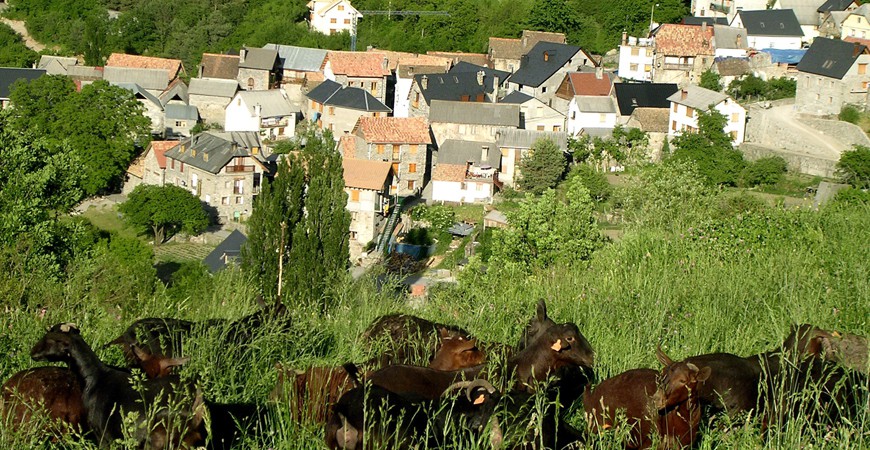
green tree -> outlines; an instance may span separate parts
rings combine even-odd
[[[671,159],[661,164],[654,164],[644,167],[638,175],[629,179],[629,183],[624,189],[617,191],[618,195],[617,203],[621,205],[626,219],[629,223],[636,226],[663,227],[692,223],[708,216],[714,194],[693,162]]]
[[[31,132],[49,139],[53,140],[59,123],[70,118],[62,116],[61,106],[76,94],[76,86],[69,77],[58,75],[47,75],[28,82],[21,80],[14,83],[9,91],[10,102],[14,107],[11,112],[9,125],[23,132]]]
[[[518,182],[520,188],[535,195],[539,195],[547,189],[555,187],[565,171],[566,161],[564,153],[551,139],[541,138],[533,144],[528,154],[523,157],[520,162],[520,176]]]
[[[721,83],[721,76],[716,72],[711,69],[706,69],[701,75],[699,86],[707,89],[719,92],[723,87]]]
[[[741,175],[742,184],[746,186],[769,185],[773,185],[778,183],[782,180],[787,169],[787,163],[784,158],[777,156],[763,158],[747,164]]]
[[[37,60],[39,55],[27,47],[21,37],[5,24],[0,23],[0,67],[17,67],[24,68],[31,67]]]
[[[108,45],[108,19],[103,16],[92,16],[85,19],[84,42],[84,51],[83,53],[86,65],[97,66],[101,66],[104,64]]]
[[[576,177],[580,179],[582,184],[589,192],[591,198],[597,202],[605,201],[611,196],[612,189],[605,175],[588,164],[577,164],[571,170],[568,176],[568,181]]]
[[[759,100],[765,98],[769,88],[766,82],[753,74],[749,74],[739,79],[732,81],[728,89],[728,94],[738,100]]]
[[[571,8],[566,0],[542,0],[535,3],[527,20],[526,24],[529,29],[534,30],[553,32],[559,32],[567,34],[572,33],[579,28],[580,22],[575,10]]]
[[[843,181],[858,189],[865,189],[870,188],[870,148],[860,145],[855,145],[852,150],[843,152],[837,164],[837,172]]]
[[[673,139],[672,143],[676,148],[673,153],[673,158],[677,160],[691,161],[696,164],[700,172],[711,185],[736,185],[745,164],[742,154],[732,147],[731,138],[724,130],[728,119],[716,110],[711,109],[707,111],[698,111],[699,132],[693,133],[685,132]]]
[[[119,206],[119,211],[124,214],[126,221],[144,233],[149,233],[154,236],[156,245],[163,243],[167,238],[179,231],[191,234],[197,234],[205,230],[209,224],[210,220],[199,199],[183,188],[172,185],[159,186],[155,185],[140,185],[133,190],[126,201]]]

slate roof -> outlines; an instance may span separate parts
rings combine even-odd
[[[508,104],[522,104],[527,102],[536,98],[530,95],[523,93],[519,91],[512,91],[507,95],[500,100],[499,99],[499,103]]]
[[[817,26],[819,19],[818,12],[821,0],[779,0],[780,9],[785,10],[791,9],[794,13],[798,21],[802,25],[813,26]]]
[[[352,87],[344,87],[340,84],[330,80],[325,80],[317,86],[309,91],[305,96],[317,102],[325,105],[372,112],[389,112],[392,110],[385,105],[367,91],[363,89]]]
[[[821,13],[828,12],[833,12],[846,11],[844,10],[856,0],[826,0],[816,11]]]
[[[67,75],[67,67],[78,65],[78,60],[73,57],[66,57],[47,55],[42,55],[38,63],[37,68],[41,69],[45,69],[47,74],[51,75],[56,74],[63,75]]]
[[[722,93],[703,88],[699,86],[690,84],[685,87],[681,90],[668,97],[669,101],[694,108],[700,110],[707,110],[710,105],[717,105],[729,97]],[[687,93],[686,98],[682,99],[683,91]]]
[[[748,49],[747,38],[748,34],[746,29],[742,28],[719,25],[715,25],[713,37],[714,45],[715,49]]]
[[[479,53],[449,52],[427,51],[427,55],[437,56],[446,58],[452,61],[454,64],[463,61],[482,66],[489,66],[490,64],[487,54]]]
[[[165,91],[161,93],[158,97],[163,105],[164,105],[173,100],[179,100],[185,103],[189,102],[188,88],[181,79],[176,79],[169,85]]]
[[[121,87],[128,90],[132,92],[134,96],[138,99],[142,99],[147,100],[159,108],[163,110],[163,105],[158,98],[149,92],[144,88],[136,83],[122,82],[111,82],[111,84]]]
[[[262,48],[275,50],[278,52],[279,64],[283,69],[288,70],[315,72],[320,70],[327,54],[327,50],[276,44],[267,44]]]
[[[484,66],[474,64],[464,61],[460,61],[451,68],[447,73],[477,73],[482,70],[485,74],[485,79],[490,80],[497,75],[499,81],[499,85],[504,85],[510,76],[510,72],[498,70]]]
[[[257,155],[252,155],[251,148],[256,147],[263,148],[257,132],[236,132],[206,131],[180,141],[171,149],[165,152],[165,156],[217,175],[234,157],[251,157],[255,160],[259,160]],[[186,151],[181,152],[182,145]],[[192,156],[195,150],[196,155]]]
[[[677,84],[667,83],[616,83],[614,86],[618,108],[622,116],[629,116],[635,108],[641,107],[650,108],[670,108],[670,102],[667,98],[679,90]]]
[[[391,163],[386,161],[379,161],[351,158],[343,158],[342,163],[344,175],[344,181],[345,187],[374,190],[379,191],[383,189],[391,170]]]
[[[588,96],[578,95],[573,99],[581,113],[614,113],[618,111],[615,104],[611,96]]]
[[[859,56],[867,51],[867,46],[834,39],[816,37],[797,67],[798,71],[840,79],[848,72]]]
[[[169,104],[164,107],[164,114],[167,119],[173,119],[195,121],[199,119],[199,114],[196,106],[177,104]]]
[[[227,266],[226,262],[240,259],[241,255],[241,249],[247,241],[247,237],[238,230],[233,230],[211,253],[204,258],[203,263],[211,273],[215,273],[221,270]]]
[[[521,129],[505,128],[498,128],[496,131],[496,141],[499,148],[515,148],[526,149],[531,148],[538,139],[547,138],[556,143],[563,151],[567,150],[567,132],[542,131]]]
[[[202,78],[213,78],[233,80],[237,79],[239,66],[239,55],[214,54],[210,53],[203,53],[200,65],[200,71],[199,76]]]
[[[232,98],[235,94],[239,87],[237,80],[212,79],[206,78],[191,78],[188,90],[188,95],[195,95],[210,96],[228,98]]]
[[[733,57],[731,58],[726,58],[716,61],[715,63],[717,71],[721,76],[741,76],[750,72],[750,66],[748,58],[741,58]]]
[[[405,118],[393,117],[360,117],[354,127],[354,134],[361,133],[366,142],[373,143],[432,144],[428,121],[422,117]]]
[[[166,73],[165,69],[135,68],[119,67],[105,66],[103,72],[103,79],[112,83],[133,83],[138,85],[147,90],[164,91],[168,86],[170,80],[166,77]]]
[[[707,17],[685,16],[682,21],[682,24],[686,25],[699,26],[705,23],[709,26],[718,25],[728,25],[727,17]]]
[[[103,79],[104,73],[104,67],[84,66],[77,65],[75,66],[67,66],[66,71],[66,75],[76,80],[82,81]]]
[[[449,67],[443,66],[417,65],[417,64],[410,63],[406,65],[405,63],[400,63],[396,71],[397,77],[405,79],[414,77],[414,75],[421,74],[430,74],[447,73]]]
[[[479,102],[462,102],[433,100],[430,109],[429,120],[431,124],[435,122],[488,125],[508,127],[512,126],[517,128],[520,124],[520,105]]]
[[[28,81],[38,78],[47,72],[43,69],[8,68],[0,68],[0,98],[9,98],[10,88],[14,82],[21,79]]]
[[[239,91],[236,95],[242,99],[247,107],[249,114],[253,117],[255,114],[255,106],[260,104],[261,110],[260,118],[289,116],[299,111],[298,108],[294,108],[285,94],[280,90],[276,89],[274,90],[250,91]]]
[[[792,10],[787,9],[785,10],[770,10],[740,11],[738,15],[744,28],[746,28],[749,35],[758,36],[800,37],[804,36],[800,23]]]
[[[167,83],[176,77],[183,69],[181,60],[146,56],[124,54],[120,53],[112,53],[106,61],[105,67],[122,67],[136,69],[160,69],[166,72],[167,79]]]
[[[629,123],[635,121],[640,125],[640,129],[647,132],[668,133],[669,117],[670,111],[666,108],[652,108],[638,107],[633,110]]]
[[[570,72],[566,75],[575,95],[585,95],[606,96],[610,95],[613,83],[612,74],[608,73],[603,73],[600,79],[595,72]]]
[[[713,40],[713,27],[702,27],[689,25],[675,24],[664,24],[659,27],[655,33],[655,51],[657,53],[669,56],[683,56],[714,55]]]
[[[380,78],[391,74],[387,64],[386,56],[382,53],[374,52],[328,51],[327,56],[327,60],[333,73],[337,75],[344,75],[350,77],[359,77]]]
[[[271,71],[277,65],[278,54],[277,50],[264,48],[258,48],[244,47],[245,55],[244,60],[242,60],[240,50],[239,68],[245,68]]]
[[[457,73],[437,74],[418,74],[413,77],[421,92],[425,101],[431,105],[432,100],[460,101],[463,96],[469,96],[470,100],[475,100],[479,94],[489,94],[493,92],[493,88],[491,78],[484,76],[483,84],[478,83],[477,74],[470,72],[461,72]],[[488,101],[490,96],[486,95]],[[427,83],[424,83],[424,76]]]
[[[465,168],[466,163],[470,162],[479,167],[485,165],[495,168],[499,167],[501,155],[497,148],[496,142],[492,141],[476,141],[453,139],[447,139],[439,148],[437,152],[437,162],[436,167],[445,164],[452,164],[461,165]],[[484,161],[481,157],[483,156],[482,151],[483,147],[488,147],[487,157]]]
[[[551,77],[559,70],[565,66],[577,53],[581,51],[580,47],[569,45],[542,41],[536,44],[521,61],[521,66],[511,77],[511,82],[517,84],[538,87]]]

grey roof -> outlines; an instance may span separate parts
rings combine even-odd
[[[820,3],[824,0],[779,0],[779,4],[781,9],[785,10],[792,9],[798,21],[802,25],[813,26],[817,26],[819,18],[818,13]]]
[[[279,59],[279,64],[283,69],[288,70],[319,72],[327,53],[327,50],[276,44],[266,44],[263,48],[277,51]]]
[[[191,78],[188,90],[188,94],[193,95],[198,95],[231,98],[234,96],[239,87],[237,80],[230,80],[207,78]]]
[[[715,25],[713,39],[715,48],[720,49],[748,49],[747,40],[747,30],[744,28],[732,27],[725,25]]]
[[[244,47],[245,56],[243,61],[240,55],[239,66],[241,68],[247,68],[265,70],[271,70],[276,66],[278,55],[277,50],[273,49]]]
[[[484,71],[486,80],[492,80],[493,77],[498,77],[499,81],[499,85],[504,85],[510,75],[510,72],[498,70],[491,68],[474,64],[464,61],[460,61],[453,66],[447,73],[466,73],[470,72],[475,74],[480,71]]]
[[[597,113],[614,113],[617,111],[615,103],[612,97],[608,96],[574,96],[573,100],[577,105],[580,112]]]
[[[784,36],[803,37],[804,35],[794,11],[787,9],[785,10],[768,10],[742,11],[738,13],[741,19],[742,25],[746,28],[749,35],[760,36]]]
[[[687,25],[695,25],[699,26],[706,23],[708,26],[713,25],[727,25],[727,18],[723,17],[707,17],[685,16],[683,19],[682,24]]]
[[[260,117],[281,117],[288,116],[299,111],[298,108],[294,108],[283,91],[277,90],[255,91],[242,91],[237,94],[244,102],[252,116],[255,114],[254,106],[259,105],[261,109]]]
[[[142,99],[147,100],[152,103],[159,108],[163,110],[163,105],[157,97],[147,91],[147,90],[135,83],[121,82],[111,82],[111,84],[121,87],[128,90],[132,92],[134,96],[138,99]]]
[[[868,50],[864,45],[833,39],[817,37],[812,44],[797,66],[798,71],[815,74],[838,79],[842,79],[855,62],[859,56]]]
[[[478,166],[488,165],[494,168],[498,168],[500,160],[500,153],[497,149],[495,141],[472,141],[452,139],[447,139],[437,150],[437,164],[465,164],[469,161]],[[487,160],[482,160],[482,147],[488,147]]]
[[[816,10],[821,13],[828,12],[837,12],[846,11],[844,10],[856,0],[827,0]]]
[[[417,74],[413,78],[419,87],[427,104],[431,104],[432,100],[460,101],[463,96],[467,96],[472,100],[476,100],[479,95],[484,95],[486,101],[490,99],[488,94],[493,93],[492,78],[484,75],[483,84],[478,83],[477,72],[460,72],[454,73]]]
[[[518,127],[520,123],[520,106],[513,104],[500,104],[481,102],[462,102],[434,100],[431,105],[429,117],[430,123],[436,122],[487,125],[508,127],[509,126]]]
[[[522,104],[526,102],[535,98],[527,94],[523,93],[519,91],[512,91],[507,95],[500,100],[499,103],[518,104]]]
[[[593,137],[597,137],[604,138],[612,136],[613,132],[613,128],[597,127],[584,127],[581,131],[581,135],[587,135]]]
[[[36,68],[45,69],[47,74],[52,75],[56,74],[61,75],[67,75],[67,67],[78,65],[78,60],[73,57],[66,57],[47,55],[42,55]]]
[[[402,79],[412,78],[418,74],[444,74],[449,70],[443,65],[429,65],[409,64],[401,63],[397,65],[396,72],[398,78],[404,78]]]
[[[688,106],[700,110],[707,110],[712,105],[717,105],[729,97],[722,93],[703,88],[699,86],[690,84],[668,97],[669,101]],[[682,98],[684,91],[686,94],[686,99]]]
[[[496,129],[496,140],[499,147],[519,148],[524,149],[531,148],[538,139],[545,138],[549,139],[556,143],[563,151],[567,151],[567,132],[542,131],[521,129],[503,128]]]
[[[147,69],[107,66],[103,70],[103,79],[112,83],[134,83],[148,90],[157,90],[162,91],[167,88],[169,81],[167,77],[167,71],[164,69]]]
[[[581,51],[580,47],[564,44],[543,41],[537,43],[521,60],[521,67],[510,77],[512,83],[537,87],[553,76],[556,72],[567,64],[577,53]]]
[[[189,102],[188,87],[181,79],[175,79],[167,89],[158,96],[161,102],[164,106],[172,100],[178,100],[187,103]]]
[[[823,22],[829,22],[833,24],[835,30],[837,31],[841,30],[842,24],[849,15],[852,13],[848,11],[831,11],[828,18],[827,16]]]
[[[104,69],[93,66],[83,66],[77,65],[75,66],[68,66],[66,69],[66,75],[74,79],[85,80],[92,80],[103,79],[104,75]]]
[[[198,110],[195,106],[178,104],[169,104],[164,107],[164,112],[165,118],[169,119],[188,120],[195,121],[199,119],[199,115]]]
[[[8,68],[0,68],[0,98],[9,98],[10,89],[11,85],[18,80],[24,80],[29,81],[38,78],[47,72],[43,69]]]
[[[233,230],[211,253],[204,258],[203,263],[211,273],[215,273],[226,267],[228,261],[234,261],[241,257],[241,249],[247,241],[247,237],[238,230]]]
[[[484,220],[488,220],[500,223],[508,224],[508,219],[506,215],[500,211],[494,209],[488,213],[484,216]]]
[[[251,148],[256,147],[261,148],[262,144],[257,132],[231,132],[207,131],[182,140],[178,145],[165,152],[165,156],[215,174],[228,164],[235,157],[252,157],[260,161],[260,155],[252,155]],[[184,153],[180,150],[185,147]]]
[[[677,84],[667,83],[614,83],[614,89],[620,113],[623,117],[631,115],[635,108],[645,107],[654,108],[670,108],[670,103],[668,97],[679,90]]]
[[[340,84],[330,80],[325,80],[305,95],[316,102],[326,105],[371,112],[390,112],[392,110],[381,102],[367,91],[363,89],[352,87],[345,87]]]

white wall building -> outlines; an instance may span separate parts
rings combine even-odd
[[[602,128],[613,128],[617,125],[618,114],[616,105],[613,97],[607,96],[575,96],[569,104],[567,132],[572,136],[577,136],[583,129]]]
[[[731,21],[730,26],[747,29],[747,47],[759,50],[768,48],[775,49],[801,49],[803,45],[804,34],[800,24],[792,10],[761,10],[757,11],[742,11]]]
[[[629,37],[623,32],[622,46],[620,44],[619,57],[618,76],[624,80],[631,80],[648,82],[652,80],[652,67],[654,60],[654,40],[651,38],[645,38]]]
[[[677,136],[685,132],[698,132],[698,110],[707,111],[711,106],[727,118],[727,124],[723,130],[732,137],[732,145],[738,145],[744,141],[746,116],[746,110],[727,95],[695,85],[688,85],[668,98],[671,103],[669,118],[668,137]]]
[[[354,16],[358,19],[363,16],[355,9],[348,0],[311,0],[307,5],[310,11],[309,19],[310,27],[314,30],[327,35],[335,34],[345,31],[352,32]]]
[[[294,137],[297,119],[302,115],[297,108],[293,107],[283,89],[263,91],[239,91],[226,107],[225,126],[225,131],[248,131],[259,132],[262,139],[277,139]]]

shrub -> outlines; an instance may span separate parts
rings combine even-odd
[[[412,229],[408,231],[405,237],[405,243],[413,245],[427,246],[433,244],[433,239],[430,234],[428,229],[424,227],[425,228],[418,228]]]
[[[849,105],[844,105],[841,110],[838,116],[839,120],[847,122],[854,124],[858,123],[861,117],[861,113],[855,106]]]
[[[444,205],[434,205],[428,206],[424,205],[420,205],[410,211],[411,218],[415,220],[428,222],[430,227],[437,231],[445,231],[456,222],[456,218],[455,212],[449,207]]]
[[[742,182],[744,186],[772,185],[781,182],[787,169],[787,164],[784,158],[778,156],[774,156],[760,159],[747,165],[741,175]]]
[[[859,189],[863,189],[870,188],[870,148],[859,145],[855,145],[852,150],[843,152],[837,166],[837,171],[843,181]]]
[[[569,175],[568,179],[579,177],[583,186],[585,186],[593,200],[600,202],[606,201],[610,197],[612,189],[604,174],[585,164],[579,164],[572,169]]]

